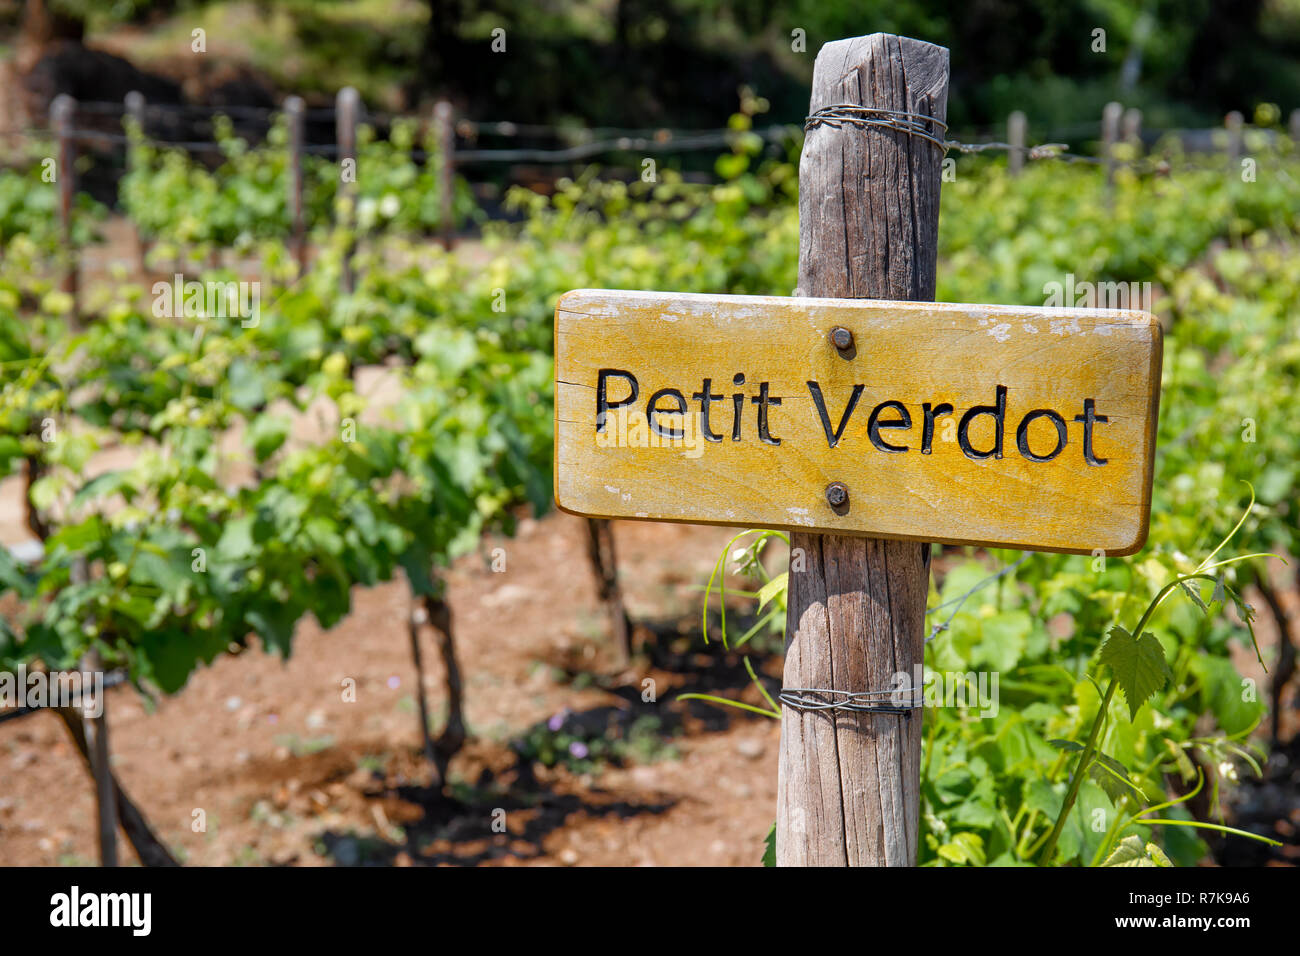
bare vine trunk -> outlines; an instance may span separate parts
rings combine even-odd
[[[463,710],[463,683],[455,647],[451,609],[444,597],[434,594],[416,596],[409,620],[409,631],[413,661],[416,671],[416,696],[420,722],[422,747],[426,758],[435,769],[437,787],[445,786],[450,762],[463,746],[467,736]],[[438,651],[444,667],[444,686],[447,696],[447,721],[441,733],[435,739],[431,730],[431,718],[425,686],[425,672],[419,640],[421,626],[427,623],[433,628]]]
[[[1270,683],[1270,731],[1274,746],[1278,745],[1280,732],[1280,715],[1284,689],[1296,672],[1297,658],[1296,647],[1291,636],[1288,616],[1276,592],[1267,578],[1267,571],[1263,571],[1257,577],[1256,583],[1277,625],[1279,637],[1279,656]]]
[[[144,816],[125,791],[110,770],[106,775],[112,786],[118,821],[144,866],[179,866],[178,862],[165,845],[157,837]],[[75,708],[61,708],[53,708],[64,723],[71,738],[89,769],[93,772],[92,754],[87,737],[83,715]]]

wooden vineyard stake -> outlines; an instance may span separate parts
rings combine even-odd
[[[289,173],[288,196],[291,234],[290,245],[297,264],[298,274],[300,278],[306,271],[305,221],[303,205],[303,158],[305,103],[300,96],[288,96],[283,104],[286,121],[289,158]]]
[[[58,183],[60,227],[63,259],[63,272],[60,290],[74,297],[73,313],[77,314],[76,299],[78,294],[79,264],[73,236],[72,224],[76,177],[75,163],[76,157],[75,143],[72,128],[76,105],[75,99],[67,94],[58,94],[51,103],[49,116],[51,128],[56,135],[57,151],[56,173]]]
[[[1134,107],[1126,110],[1123,115],[1122,122],[1122,140],[1131,147],[1133,159],[1139,158],[1143,150],[1143,144],[1141,132],[1142,120],[1142,111]]]
[[[359,172],[356,168],[356,130],[360,105],[359,91],[352,87],[345,87],[339,91],[336,97],[336,137],[340,178],[338,189],[341,210],[344,217],[343,228],[350,231],[356,227],[357,221],[356,208],[357,196],[356,177]],[[355,236],[350,236],[343,251],[341,275],[341,291],[348,295],[354,291],[355,277],[352,260],[355,249]]]
[[[454,244],[454,175],[455,153],[455,133],[452,104],[444,100],[435,104],[434,121],[438,148],[439,232],[444,249],[450,251]]]
[[[791,534],[775,856],[779,865],[914,865],[918,851],[923,633],[931,541],[1123,556],[1143,547],[1148,527],[1162,356],[1160,325],[1145,311],[1072,308],[1075,288],[1039,307],[934,303],[940,190],[949,70],[948,50],[919,40],[879,34],[827,43],[817,57],[799,181],[800,249],[796,298],[576,289],[559,299],[555,320],[556,498],[560,508],[580,515],[789,529]]]
[[[147,141],[146,116],[146,100],[141,92],[133,90],[126,93],[124,97],[124,113],[132,122],[142,141]],[[137,223],[132,221],[131,226],[135,243],[138,269],[141,274],[145,274],[147,270],[146,263],[150,244],[146,239]],[[127,145],[127,163],[129,167],[136,159],[134,147]]]
[[[1017,110],[1008,115],[1007,130],[1008,143],[1011,147],[1008,153],[1008,164],[1009,174],[1013,176],[1019,175],[1023,168],[1025,160],[1026,124],[1026,116],[1023,111]]]
[[[1123,105],[1113,101],[1107,103],[1103,110],[1101,129],[1102,141],[1102,154],[1105,162],[1107,175],[1106,180],[1108,189],[1113,187],[1117,161],[1115,153],[1115,148],[1120,138],[1120,129],[1123,112]]]
[[[1227,131],[1226,154],[1228,161],[1230,174],[1236,174],[1240,172],[1240,160],[1244,153],[1243,138],[1243,130],[1244,118],[1241,112],[1234,110],[1225,115],[1225,127]]]
[[[138,128],[142,136],[147,135],[145,115],[146,101],[144,96],[141,92],[133,90],[124,95],[124,111],[132,120]]]

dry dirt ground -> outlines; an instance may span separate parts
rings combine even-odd
[[[506,571],[494,573],[479,554],[460,561],[448,577],[470,729],[476,738],[452,764],[453,799],[443,799],[427,787],[433,775],[421,757],[406,623],[410,596],[403,581],[353,593],[354,611],[331,632],[303,623],[288,662],[253,649],[197,672],[183,692],[150,709],[132,688],[110,690],[108,711],[114,770],[164,840],[193,864],[425,864],[444,863],[666,865],[754,865],[774,815],[778,726],[774,720],[674,698],[681,690],[699,689],[756,701],[737,660],[699,639],[700,586],[729,535],[725,529],[630,523],[615,527],[629,606],[635,620],[654,618],[660,650],[618,670],[584,551],[585,529],[580,518],[553,515],[526,523],[517,538],[484,542],[506,550]],[[55,715],[43,713],[0,725],[0,864],[90,863],[95,860],[93,792],[83,764]],[[510,742],[568,708],[565,726],[614,724],[626,730],[639,718],[658,719],[644,751],[624,766],[583,774],[520,762]],[[443,674],[430,633],[423,634],[427,689],[436,712]],[[344,678],[356,680],[356,702],[344,702]],[[654,681],[657,702],[642,701],[646,679]]]

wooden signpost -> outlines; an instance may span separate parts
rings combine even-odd
[[[902,703],[880,696],[920,668],[932,541],[1068,552],[1130,554],[1143,547],[1148,522],[1161,366],[1161,327],[1147,312],[933,303],[948,50],[908,38],[877,34],[826,44],[818,54],[800,174],[799,298],[578,290],[561,297],[556,314],[556,499],[562,509],[582,515],[791,529],[791,550],[776,845],[780,865],[912,865],[917,854],[921,741],[919,688]]]

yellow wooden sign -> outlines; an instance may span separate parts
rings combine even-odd
[[[1161,369],[1161,329],[1154,316],[1141,311],[590,290],[564,294],[556,312],[556,499],[561,509],[581,515],[803,530],[1050,551],[1127,555],[1141,549],[1147,536]]]

